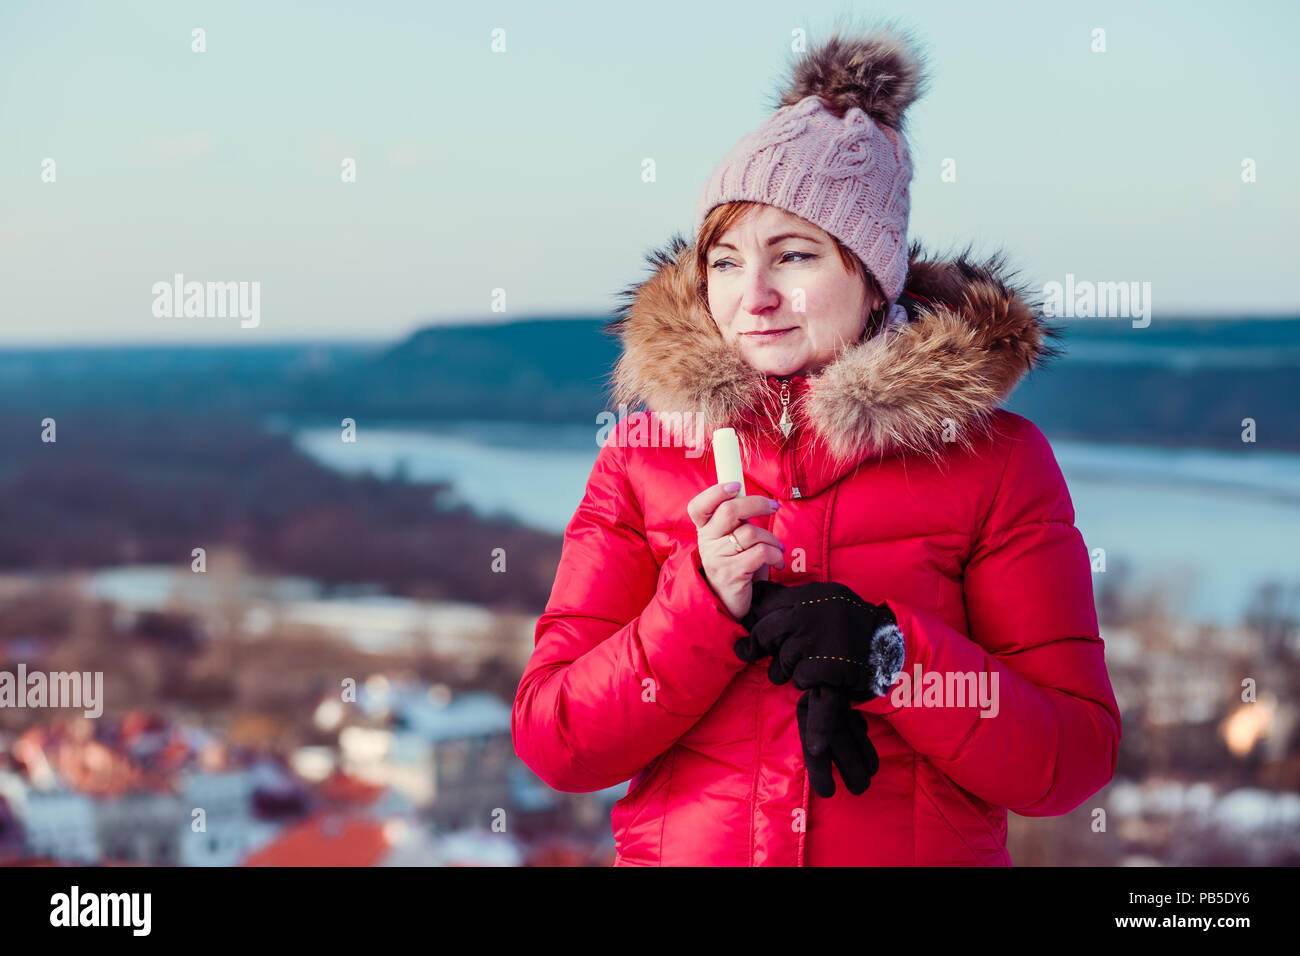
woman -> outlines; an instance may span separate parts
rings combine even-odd
[[[1089,559],[1062,475],[1047,440],[1030,421],[997,407],[1032,366],[1056,353],[1038,313],[1006,279],[1000,262],[936,261],[905,245],[911,174],[902,116],[924,83],[919,58],[906,40],[881,30],[862,38],[834,38],[799,62],[774,115],[724,157],[700,196],[693,243],[675,238],[611,323],[624,345],[614,376],[616,399],[647,406],[618,423],[603,446],[565,537],[559,572],[513,707],[513,738],[519,756],[554,789],[585,793],[632,780],[612,814],[618,865],[1007,865],[1006,810],[1042,817],[1070,812],[1109,781],[1114,770],[1121,724],[1098,636]],[[747,497],[717,484],[708,441],[724,425],[742,436]]]

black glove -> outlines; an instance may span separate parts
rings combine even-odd
[[[854,709],[844,692],[832,687],[815,686],[806,691],[797,703],[797,719],[805,760],[813,790],[823,798],[831,798],[836,790],[832,770],[832,762],[837,766],[846,786],[853,795],[860,795],[869,788],[871,778],[879,769],[879,756],[868,736],[866,716]]]
[[[764,632],[763,637],[777,641],[771,645],[762,645],[754,637],[752,633],[757,623],[767,612],[780,594],[788,590],[787,586],[774,582],[758,580],[753,582],[751,606],[747,614],[739,621],[750,634],[738,640],[734,646],[735,654],[745,663],[755,663],[765,656],[773,655],[784,635],[775,631]]]
[[[769,582],[755,582],[751,609],[741,622],[752,633],[734,645],[739,658],[750,664],[771,653],[769,676],[776,684],[786,683],[794,672],[796,686],[806,690],[797,704],[797,719],[806,764],[814,791],[826,799],[835,793],[832,763],[838,768],[847,788],[856,796],[866,791],[879,766],[879,757],[868,736],[866,716],[853,708],[849,690],[835,684],[862,682],[864,664],[818,659],[827,648],[820,643],[813,646],[814,660],[805,660],[810,631],[816,634],[820,620],[843,632],[844,640],[855,651],[867,649],[869,666],[873,644],[860,637],[852,641],[856,627],[878,639],[873,646],[881,674],[870,676],[869,691],[884,682],[885,690],[902,664],[904,645],[892,614],[887,607],[874,608],[844,585],[815,583],[790,587]],[[818,676],[830,679],[824,685],[815,681]]]
[[[904,663],[905,641],[892,612],[886,605],[870,605],[844,584],[816,582],[764,592],[747,645],[774,654],[768,677],[778,685],[793,679],[795,686],[803,691],[815,686],[831,687],[842,691],[853,704],[885,695]]]

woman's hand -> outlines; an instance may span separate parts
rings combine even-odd
[[[739,657],[747,649],[749,658],[771,653],[770,679],[778,686],[792,680],[800,691],[817,686],[833,688],[844,694],[855,704],[886,695],[903,666],[907,642],[889,605],[872,605],[846,585],[835,582],[808,582],[762,594],[754,609],[758,620],[751,628],[750,640],[736,649]]]
[[[747,613],[752,601],[754,576],[769,564],[784,569],[784,545],[773,533],[749,523],[748,518],[772,514],[778,503],[764,496],[750,495],[737,499],[738,485],[730,492],[721,483],[703,491],[688,503],[688,514],[698,530],[698,547],[705,575],[712,590],[738,622]],[[741,550],[737,553],[737,541]]]

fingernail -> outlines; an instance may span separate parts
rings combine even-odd
[[[779,509],[780,505],[779,501],[772,499],[771,502],[771,510],[774,511]]]
[[[732,481],[725,484],[723,486],[724,491],[731,493],[739,490],[741,486],[739,482]]]

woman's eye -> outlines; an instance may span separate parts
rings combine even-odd
[[[817,258],[817,254],[793,251],[788,251],[782,254],[781,260],[786,261],[799,262],[808,261]],[[712,264],[712,268],[717,271],[726,271],[724,266],[735,266],[729,259],[721,259]],[[787,258],[791,256],[799,257],[792,260]]]

